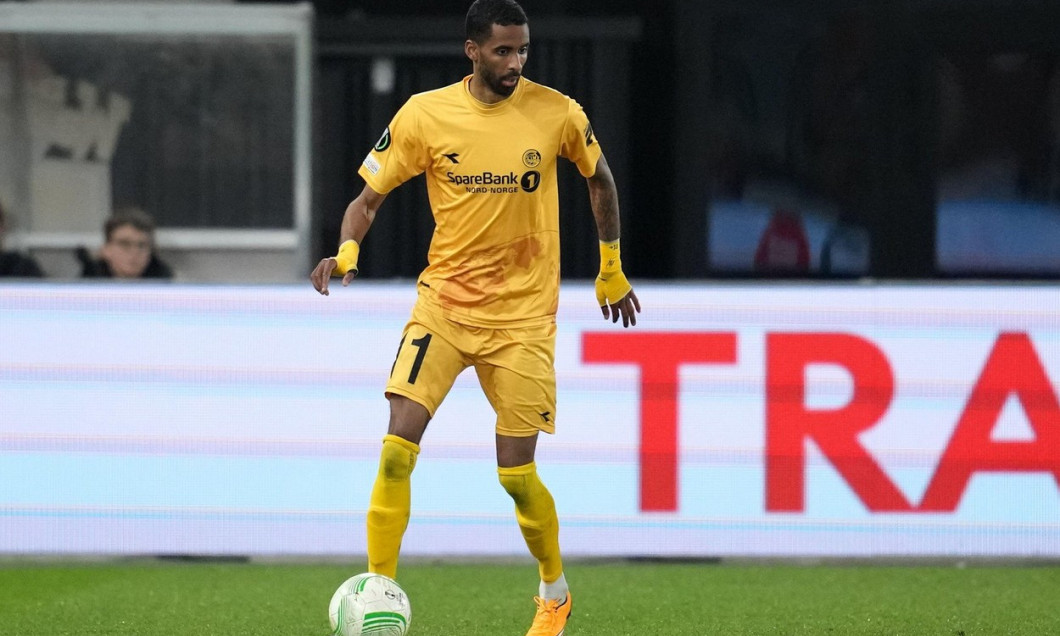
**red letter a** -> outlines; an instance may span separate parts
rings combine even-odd
[[[1027,333],[1001,333],[974,388],[920,506],[921,511],[955,511],[972,475],[979,471],[1010,472],[1051,472],[1060,487],[1060,404]],[[1036,435],[1035,441],[995,441],[990,438],[1006,401],[1012,393],[1017,396]]]

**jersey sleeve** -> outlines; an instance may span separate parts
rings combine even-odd
[[[572,161],[578,168],[581,175],[587,178],[595,174],[597,163],[602,153],[600,146],[596,139],[591,125],[582,107],[575,101],[571,99],[568,106],[567,116],[560,145],[560,155]]]
[[[397,112],[379,140],[366,157],[357,172],[373,190],[381,194],[386,194],[406,181],[424,172],[428,164],[428,154],[424,148],[423,136],[420,132],[420,124],[417,106],[410,100]]]

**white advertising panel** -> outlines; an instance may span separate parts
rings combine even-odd
[[[566,285],[562,291],[557,347],[557,435],[541,437],[537,459],[540,473],[558,502],[563,550],[570,556],[1060,556],[1060,288],[1048,286],[670,285],[638,285],[644,311],[635,329],[603,321],[589,285]],[[389,412],[382,392],[415,294],[414,285],[358,282],[325,298],[304,287],[0,284],[0,553],[329,555],[364,553],[364,513]],[[415,555],[524,555],[509,497],[496,481],[492,413],[471,370],[461,377],[428,429],[413,479],[413,514],[402,550]]]

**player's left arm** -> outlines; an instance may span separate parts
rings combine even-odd
[[[596,280],[596,295],[605,319],[610,318],[616,323],[621,316],[624,328],[636,324],[636,316],[641,310],[639,301],[621,268],[620,245],[620,221],[618,195],[613,175],[602,153],[597,162],[594,174],[587,178],[591,206],[597,227],[600,243],[601,263],[600,272]]]

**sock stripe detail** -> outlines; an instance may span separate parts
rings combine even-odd
[[[420,451],[420,446],[410,441],[398,436],[390,434],[388,434],[383,437],[383,443],[391,442],[399,445],[409,450],[414,454],[418,454]]]
[[[500,476],[519,476],[528,475],[536,472],[536,462],[532,462],[521,466],[511,467],[498,467],[497,471]]]

